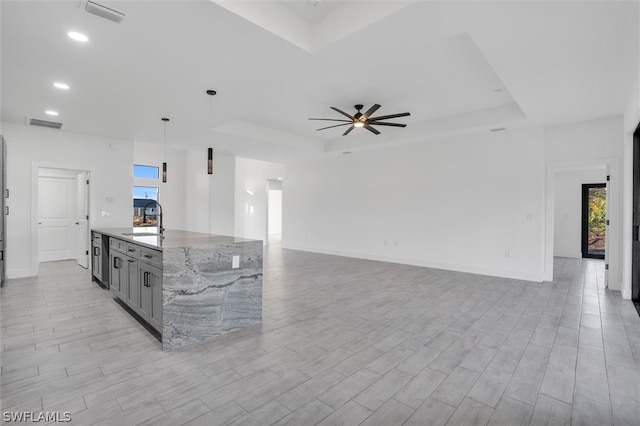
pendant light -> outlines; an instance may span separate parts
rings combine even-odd
[[[209,146],[208,150],[207,163],[207,173],[210,175],[214,174],[213,173],[213,148]],[[210,114],[211,118],[213,116],[212,111],[213,100],[213,96],[215,96],[217,92],[214,90],[207,90],[206,92],[210,97],[211,95],[210,102]]]
[[[168,118],[164,118],[160,119],[164,122],[164,160],[162,164],[162,182],[165,183],[167,182],[167,173],[166,152],[166,126],[168,121],[169,123],[170,119]]]

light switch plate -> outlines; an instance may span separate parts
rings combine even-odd
[[[232,268],[239,268],[240,260],[240,256],[236,255],[235,254],[232,258]]]

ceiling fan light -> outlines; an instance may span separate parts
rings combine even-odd
[[[358,127],[359,128],[364,127],[365,123],[361,121],[355,121],[353,124],[354,127]]]

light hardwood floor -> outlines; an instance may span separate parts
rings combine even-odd
[[[161,352],[159,343],[112,299],[110,293],[91,282],[89,272],[70,262],[42,263],[40,277],[8,280],[1,290],[1,399],[4,422],[6,412],[70,412],[73,425],[104,424],[187,425],[315,425],[431,425],[534,424],[637,425],[640,418],[640,319],[631,303],[603,287],[603,262],[556,258],[554,283],[536,283],[417,267],[284,250],[273,246],[265,252],[264,303],[263,324],[218,337],[208,343],[173,352]]]

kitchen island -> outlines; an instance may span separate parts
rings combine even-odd
[[[96,236],[109,239],[109,286],[115,297],[130,311],[153,327],[160,336],[163,349],[172,349],[203,341],[224,333],[244,327],[259,324],[262,320],[262,272],[263,248],[262,241],[184,231],[166,230],[161,238],[157,233],[157,228],[108,228],[92,230],[94,241]]]

